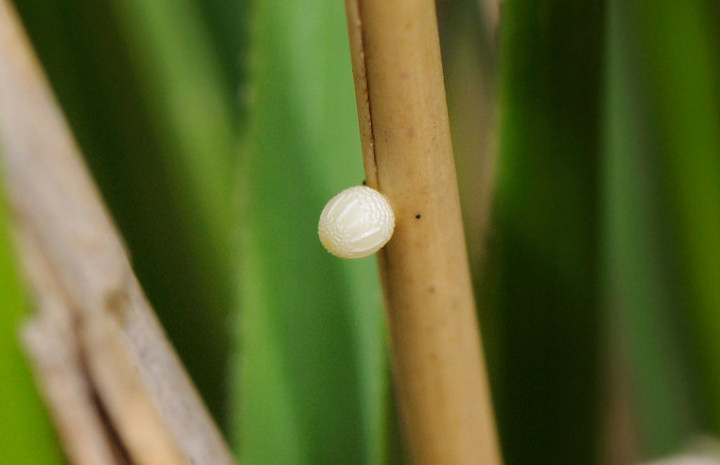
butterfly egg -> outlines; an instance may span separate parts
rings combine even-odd
[[[375,253],[387,243],[392,236],[395,224],[395,218],[391,207],[386,197],[375,189],[365,186],[355,186],[344,190],[331,199],[326,205],[321,213],[318,228],[319,238],[324,247],[332,254],[341,258],[361,258]]]

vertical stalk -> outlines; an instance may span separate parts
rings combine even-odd
[[[393,368],[402,424],[411,461],[415,465],[501,464],[480,340],[465,245],[449,128],[434,1],[429,0],[346,0],[363,150],[368,185],[379,189],[389,198],[396,215],[395,236],[379,256],[389,322]]]

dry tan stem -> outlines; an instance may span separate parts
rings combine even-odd
[[[413,465],[497,465],[501,463],[480,341],[465,246],[449,129],[434,3],[429,0],[346,0],[366,170],[369,184],[388,196],[396,214],[396,230],[393,238],[379,256],[388,311],[393,367],[402,423]]]
[[[15,219],[21,261],[26,269],[37,309],[24,331],[24,339],[71,463],[82,465],[144,464],[169,465],[181,464],[232,465],[233,459],[160,327],[133,274],[121,242],[86,171],[80,155],[8,0],[0,0],[0,142],[4,172]]]

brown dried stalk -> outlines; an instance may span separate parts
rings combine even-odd
[[[0,0],[0,140],[3,168],[15,219],[21,262],[26,269],[37,310],[24,329],[24,340],[71,464],[86,465],[145,464],[169,465],[180,464],[233,465],[233,459],[163,332],[134,275],[120,239],[83,164],[81,156],[8,0]]]
[[[430,0],[346,0],[353,66],[367,183],[381,191],[389,198],[396,215],[396,229],[393,238],[379,256],[388,313],[393,367],[402,424],[411,460],[414,465],[465,465],[472,464],[497,465],[501,463],[479,335],[465,246],[449,128],[434,3]]]

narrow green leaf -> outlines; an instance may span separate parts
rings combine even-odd
[[[677,244],[678,262],[693,329],[693,340],[696,358],[702,369],[704,393],[715,433],[720,434],[720,319],[720,274],[717,268],[720,251],[720,130],[720,47],[718,24],[712,21],[713,5],[703,0],[676,1],[638,1],[637,8],[638,24],[650,98],[655,111],[664,185],[667,190],[669,211]]]
[[[506,464],[591,464],[597,461],[597,443],[599,395],[598,332],[599,314],[597,276],[599,260],[597,233],[599,214],[600,92],[603,39],[603,1],[582,2],[545,0],[541,1],[514,1],[504,3],[500,61],[501,95],[499,182],[496,207],[496,245],[491,246],[491,253],[496,253],[499,280],[497,316],[500,335],[499,375],[494,381],[500,430]]]
[[[251,0],[193,0],[201,14],[214,49],[217,53],[222,84],[228,95],[237,97],[239,89],[246,83],[247,67],[245,57],[247,49],[248,31],[248,23]],[[245,102],[240,101],[241,105],[232,105],[232,110],[243,114]]]
[[[200,9],[192,0],[117,0],[112,3],[114,16],[137,81],[159,151],[153,154],[166,177],[166,191],[159,195],[166,196],[173,211],[163,212],[163,205],[151,205],[150,209],[159,216],[168,215],[170,220],[154,243],[170,240],[176,225],[186,236],[163,256],[169,280],[160,278],[161,290],[160,299],[166,303],[161,314],[183,358],[219,422],[224,426],[227,422],[227,387],[229,334],[228,319],[232,295],[231,270],[236,206],[234,197],[237,168],[238,131],[236,90],[229,87],[223,77],[218,51],[212,47],[211,37],[206,25],[200,21]],[[181,286],[189,285],[191,299],[183,300]],[[146,215],[147,224],[152,228],[153,219]],[[148,173],[134,173],[144,180]],[[177,303],[182,312],[176,311],[172,303]],[[148,184],[148,191],[157,194]]]
[[[628,373],[642,456],[655,457],[679,451],[697,428],[697,419],[693,414],[692,372],[686,364],[687,354],[684,350],[681,314],[686,305],[673,252],[673,236],[669,233],[672,224],[662,182],[659,134],[652,103],[653,93],[647,87],[648,71],[638,28],[638,16],[626,2],[614,1],[610,3],[608,19],[609,40],[607,65],[606,142],[607,154],[604,179],[606,196],[605,224],[606,269],[609,295],[607,302],[612,321],[610,328],[617,332],[624,356],[630,368]]]
[[[236,401],[237,434],[241,462],[249,465],[341,463],[346,464],[380,464],[385,462],[385,443],[387,382],[379,285],[374,258],[345,262],[326,253],[317,239],[317,220],[324,203],[343,188],[362,183],[363,175],[343,2],[283,2],[276,0],[256,3],[253,13],[250,125],[248,133],[248,156],[244,164],[243,241],[238,370]]]

